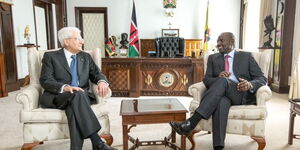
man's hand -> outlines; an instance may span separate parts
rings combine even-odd
[[[66,85],[63,90],[64,92],[68,92],[73,93],[73,91],[85,91],[83,89],[79,87],[75,87],[68,85]]]
[[[100,81],[97,86],[97,91],[98,95],[103,97],[107,95],[109,90],[108,84],[104,82]]]
[[[240,81],[237,86],[237,90],[240,91],[245,92],[243,91],[247,91],[252,88],[253,88],[252,84],[246,80],[241,78],[239,78],[239,82]]]
[[[220,73],[219,76],[220,77],[230,77],[231,73],[232,72],[226,72],[224,71]]]

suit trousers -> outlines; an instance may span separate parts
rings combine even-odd
[[[73,150],[81,150],[83,145],[83,140],[88,137],[93,133],[98,132],[101,128],[101,127],[96,116],[92,110],[90,106],[90,100],[87,93],[86,92],[78,91],[74,91],[74,93],[67,92],[59,94],[58,94],[54,100],[54,106],[55,104],[58,109],[64,109],[67,117],[70,135],[70,142],[71,140],[70,149]]]
[[[208,89],[204,94],[204,95],[199,106],[196,110],[196,112],[200,114],[204,119],[209,119],[210,116],[212,116],[213,147],[219,146],[223,146],[224,148],[224,142],[226,134],[226,130],[228,118],[229,110],[231,105],[241,105],[242,103],[242,99],[245,92],[239,92],[237,89],[237,83],[233,82],[233,81],[223,77],[218,77],[214,82]]]

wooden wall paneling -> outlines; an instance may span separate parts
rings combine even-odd
[[[202,43],[202,39],[186,39],[185,42],[185,52],[184,56],[192,56],[193,51],[194,52],[196,57],[199,57],[201,55]]]
[[[143,57],[147,57],[148,55],[148,51],[156,51],[155,43],[155,39],[141,39],[141,56]]]
[[[56,10],[56,16],[57,30],[59,30],[63,27],[66,27],[67,25],[67,11],[66,0],[56,0],[55,2],[56,8],[55,6]]]
[[[17,70],[16,59],[15,48],[14,33],[13,28],[12,11],[11,6],[7,4],[1,3],[0,4],[0,16],[1,24],[0,31],[1,29],[2,40],[0,44],[2,48],[4,55],[5,59],[5,63],[6,80],[7,78],[6,84],[7,90],[8,92],[20,89],[20,88],[17,77]]]
[[[1,52],[1,48],[0,51],[0,97],[8,96],[8,93],[6,89],[6,76],[5,69],[4,58],[4,54]]]
[[[281,42],[281,47],[279,47],[279,54],[277,54],[279,58],[279,66],[276,68],[274,68],[273,82],[271,85],[271,89],[276,92],[281,93],[288,93],[289,89],[288,80],[291,73],[292,62],[293,44],[294,24],[295,20],[296,0],[285,0],[284,7],[284,16],[281,28],[281,37],[280,44]]]

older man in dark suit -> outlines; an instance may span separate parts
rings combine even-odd
[[[207,68],[205,77],[203,81],[208,90],[205,92],[200,104],[193,115],[187,120],[181,123],[171,122],[170,124],[177,133],[187,135],[193,130],[201,119],[207,119],[212,116],[213,145],[215,150],[222,150],[224,146],[229,109],[231,105],[239,105],[256,104],[256,99],[255,94],[258,88],[266,84],[266,79],[251,53],[234,50],[235,44],[235,39],[233,34],[229,32],[225,32],[220,35],[217,42],[217,46],[219,53],[208,56]]]
[[[101,73],[99,69],[92,59],[90,55],[82,51],[83,40],[81,37],[79,29],[74,27],[64,27],[58,33],[58,38],[63,48],[57,51],[45,53],[42,62],[42,66],[40,82],[45,91],[40,98],[40,105],[45,108],[56,108],[65,110],[68,120],[71,144],[70,149],[73,150],[81,150],[84,138],[90,138],[93,146],[93,150],[115,150],[115,149],[105,144],[100,138],[97,133],[101,128],[101,127],[95,115],[90,106],[91,104],[96,103],[95,96],[91,93],[88,92],[89,88],[89,81],[98,85],[97,91],[100,96],[104,96],[109,92],[108,82],[105,76]]]

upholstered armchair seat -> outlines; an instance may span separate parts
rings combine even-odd
[[[34,145],[40,144],[44,141],[63,139],[69,138],[69,132],[67,118],[64,110],[46,108],[42,108],[38,105],[39,97],[42,94],[43,90],[39,82],[43,54],[48,51],[40,50],[36,50],[34,47],[28,50],[29,71],[30,77],[30,84],[19,92],[16,97],[17,102],[23,105],[23,108],[20,112],[20,122],[23,123],[23,136],[24,144],[22,149],[31,149]],[[105,139],[110,146],[113,141],[113,139],[110,133],[110,129],[108,113],[107,99],[111,96],[111,91],[109,91],[109,94],[104,97],[101,97],[96,94],[97,103],[91,106],[102,127],[100,131],[99,130],[99,135]],[[92,51],[87,51],[92,57],[96,64],[101,68],[101,58],[99,50],[94,50]],[[96,89],[96,85],[91,85],[91,90],[95,93]]]
[[[247,105],[231,106],[229,113],[226,133],[245,135],[251,136],[258,144],[258,149],[261,150],[265,147],[265,122],[267,115],[266,102],[271,98],[272,94],[270,88],[266,85],[259,88],[256,93],[257,105]],[[206,88],[203,82],[199,82],[194,84],[189,87],[188,91],[191,96],[193,96],[193,100],[191,101],[189,109],[192,115],[200,103]],[[269,50],[264,52],[253,52],[252,54],[259,65],[263,72],[266,77],[268,76],[269,67],[270,63],[271,53]],[[203,131],[209,131],[213,132],[212,129],[212,119],[211,117],[207,120],[202,119],[198,124],[194,130],[193,134],[188,137],[192,143],[192,149],[196,148],[193,140],[193,136],[196,132]],[[205,62],[208,57],[203,57],[205,58]]]

